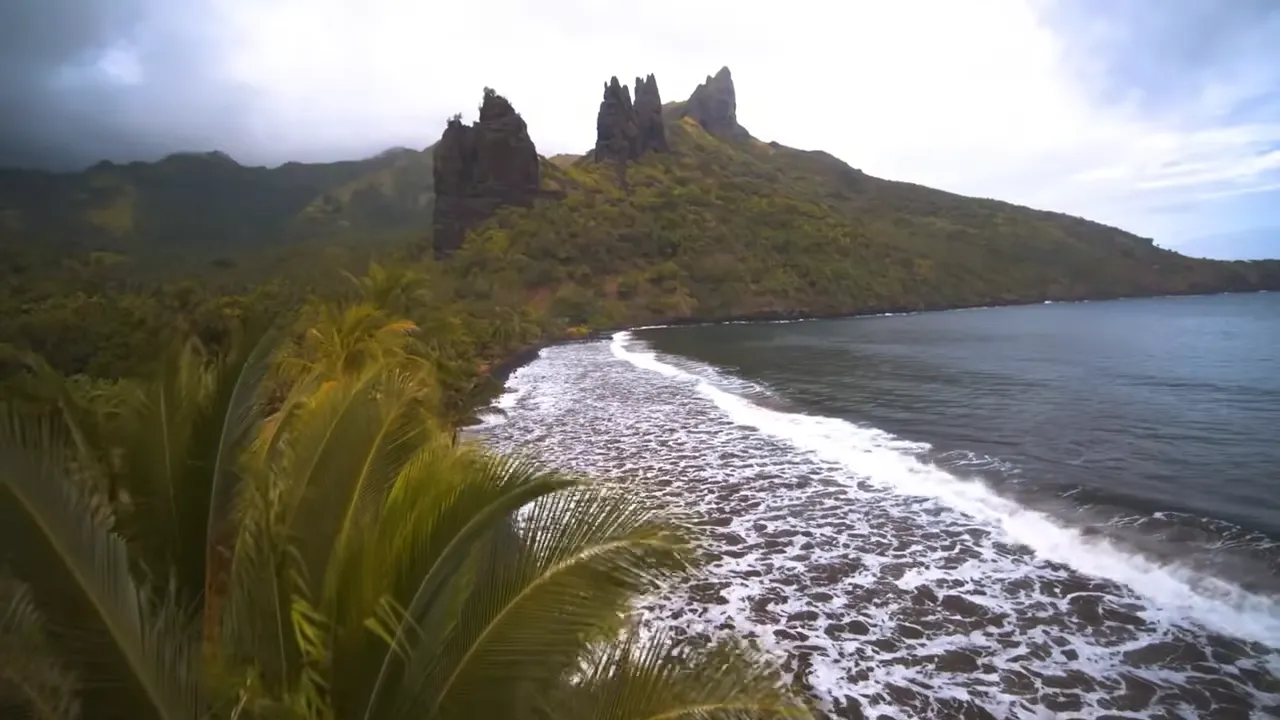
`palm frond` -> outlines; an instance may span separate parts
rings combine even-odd
[[[782,718],[812,718],[809,708],[785,688],[781,671],[771,659],[727,639],[705,647],[674,643],[666,632],[644,634],[634,627],[614,641],[595,648],[576,677],[558,686],[546,700],[551,716],[568,720],[758,720]]]
[[[231,545],[228,591],[218,619],[221,630],[218,635],[223,661],[257,667],[263,692],[280,696],[297,680],[294,676],[300,656],[290,622],[291,600],[290,585],[299,561],[288,542],[284,493],[269,469],[255,463],[246,465],[246,478],[237,489],[235,503],[235,538]]]
[[[272,470],[285,495],[285,512],[289,536],[302,561],[303,590],[313,601],[320,598],[330,556],[335,551],[337,534],[355,499],[358,488],[355,484],[372,453],[376,452],[381,426],[375,389],[380,378],[378,373],[366,372],[355,378],[345,378],[328,384],[312,396],[305,410],[296,414],[288,428],[290,442]]]
[[[69,453],[55,425],[42,418],[23,418],[9,408],[0,408],[0,534],[0,547],[22,548],[21,556],[8,558],[15,567],[28,570],[18,575],[30,583],[41,607],[46,609],[52,622],[76,626],[81,638],[94,637],[94,673],[81,673],[85,683],[116,682],[127,696],[136,698],[144,715],[167,720],[187,720],[201,715],[203,707],[196,664],[181,615],[172,604],[153,600],[134,583],[128,548],[110,529],[100,509],[66,475]]]
[[[14,361],[27,370],[29,378],[25,391],[57,411],[58,417],[76,452],[77,467],[79,472],[105,492],[110,490],[98,452],[102,449],[100,439],[93,435],[93,413],[73,390],[69,382],[38,354],[30,350],[0,342],[0,358]]]
[[[575,486],[578,481],[543,470],[523,459],[497,457],[469,448],[449,445],[442,440],[425,447],[404,469],[388,499],[368,554],[350,576],[367,578],[342,584],[347,588],[365,588],[365,605],[379,592],[388,593],[400,611],[400,621],[389,644],[380,646],[379,669],[357,704],[363,705],[362,717],[373,718],[391,710],[402,679],[405,656],[424,642],[424,629],[450,624],[471,592],[475,576],[485,576],[488,567],[475,567],[482,550],[502,537],[511,540],[501,545],[514,553],[518,542],[511,525],[515,512],[543,496]]]
[[[217,432],[216,442],[202,442],[198,447],[209,448],[213,456],[205,461],[209,472],[204,540],[204,614],[206,643],[212,643],[217,633],[217,624],[221,618],[221,603],[230,573],[231,543],[234,538],[234,502],[241,477],[238,471],[239,455],[253,436],[253,428],[261,422],[260,390],[267,376],[283,329],[277,325],[262,334],[251,334],[253,348],[246,354],[234,353],[222,365],[215,398],[205,416],[204,428],[196,428],[196,436]],[[246,341],[242,348],[251,346]]]
[[[24,710],[36,720],[76,720],[80,717],[79,682],[74,672],[62,660],[48,636],[45,619],[36,606],[30,588],[5,572],[0,572],[0,711],[10,704],[15,714]]]
[[[184,602],[192,603],[203,588],[204,526],[207,517],[208,473],[193,460],[200,451],[194,432],[202,415],[207,412],[216,377],[216,365],[208,360],[199,344],[189,342],[173,348],[165,357],[159,376],[141,384],[135,400],[117,412],[105,434],[111,450],[118,450],[113,475],[116,485],[123,490],[118,529],[127,537],[155,587],[164,588],[175,579]]]
[[[512,710],[492,688],[509,682],[514,687],[548,688],[557,683],[601,633],[618,627],[620,617],[638,594],[651,590],[686,566],[688,546],[683,536],[650,507],[627,495],[602,487],[581,487],[545,496],[529,506],[518,522],[518,544],[490,544],[484,566],[456,616],[446,622],[421,622],[424,633],[407,666],[397,705],[401,712],[417,707],[448,717],[498,716]]]

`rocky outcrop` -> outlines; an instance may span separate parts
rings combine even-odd
[[[539,158],[524,121],[505,98],[486,87],[477,123],[465,126],[458,116],[451,118],[435,150],[433,174],[436,199],[433,215],[433,246],[437,256],[448,255],[461,246],[467,231],[492,215],[500,207],[511,205],[529,206],[540,194],[540,173]]]
[[[655,76],[650,74],[645,78],[636,78],[635,102],[634,106],[637,132],[637,157],[646,152],[669,152],[662,113],[662,102]]]
[[[612,160],[625,161],[633,158],[637,135],[635,112],[628,88],[620,83],[615,75],[604,87],[604,94],[597,117],[597,139],[594,152],[594,160],[599,161]]]
[[[750,138],[748,131],[738,124],[736,116],[736,95],[731,73],[728,67],[722,67],[715,76],[708,76],[705,81],[696,88],[684,106],[682,116],[692,118],[711,134],[722,139],[731,140],[740,140]]]
[[[662,104],[655,77],[651,74],[644,78],[636,78],[636,93],[634,105],[627,85],[620,84],[616,76],[606,83],[597,121],[597,140],[593,156],[596,161],[610,160],[624,162],[637,159],[647,152],[665,152],[669,150],[662,118]]]

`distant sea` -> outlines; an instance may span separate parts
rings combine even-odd
[[[1280,717],[1280,293],[1051,304],[831,320],[668,327],[621,332],[606,340],[552,347],[514,374],[479,434],[495,447],[530,452],[553,466],[614,479],[704,526],[709,563],[690,583],[645,600],[649,620],[698,636],[728,630],[756,639],[841,717],[1084,717],[1223,718]]]

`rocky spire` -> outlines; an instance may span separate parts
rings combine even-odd
[[[539,159],[525,122],[508,101],[489,88],[485,89],[478,122],[464,126],[459,116],[452,117],[435,149],[433,171],[436,199],[433,216],[433,245],[437,256],[447,255],[460,247],[468,230],[486,219],[498,208],[507,205],[529,205],[539,195],[540,177]]]
[[[633,157],[637,134],[635,112],[629,90],[615,75],[605,84],[603,97],[597,117],[597,140],[593,157],[598,161],[611,160],[627,161]]]
[[[643,79],[636,78],[636,94],[634,106],[628,87],[621,84],[616,76],[606,83],[597,121],[597,139],[594,156],[597,161],[612,160],[624,162],[636,159],[648,151],[663,152],[668,151],[661,111],[661,101],[655,78],[652,74]]]
[[[750,134],[736,120],[736,95],[731,73],[728,67],[722,67],[715,76],[707,76],[706,80],[696,88],[686,103],[682,115],[692,118],[711,134],[717,137],[728,140],[739,140],[749,138]]]
[[[638,148],[637,157],[647,151],[662,152],[669,152],[662,113],[662,102],[655,76],[650,74],[645,78],[636,77],[635,110]]]

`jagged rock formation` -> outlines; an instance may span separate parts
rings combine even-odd
[[[654,74],[650,74],[645,78],[636,78],[635,108],[638,150],[637,156],[647,151],[662,152],[669,152],[662,112],[662,102]]]
[[[708,76],[705,81],[696,88],[685,104],[682,115],[693,119],[711,134],[722,139],[731,140],[742,140],[750,137],[750,133],[737,122],[736,113],[736,95],[731,73],[728,67],[722,67],[715,76]]]
[[[627,86],[621,84],[615,75],[604,87],[604,93],[597,119],[597,140],[593,156],[596,161],[610,160],[624,162],[637,159],[647,152],[665,152],[669,150],[662,118],[662,104],[655,77],[651,74],[644,78],[636,78],[636,95],[634,105]]]
[[[595,161],[616,160],[626,161],[632,157],[637,135],[635,112],[628,88],[620,83],[615,75],[604,87],[604,94],[597,117],[597,138],[594,154]]]
[[[433,215],[433,246],[437,256],[448,255],[461,246],[467,231],[485,220],[498,208],[509,205],[529,206],[539,196],[540,176],[539,158],[524,121],[505,98],[486,87],[478,121],[468,126],[457,117],[451,118],[435,150],[433,175],[436,200]]]

